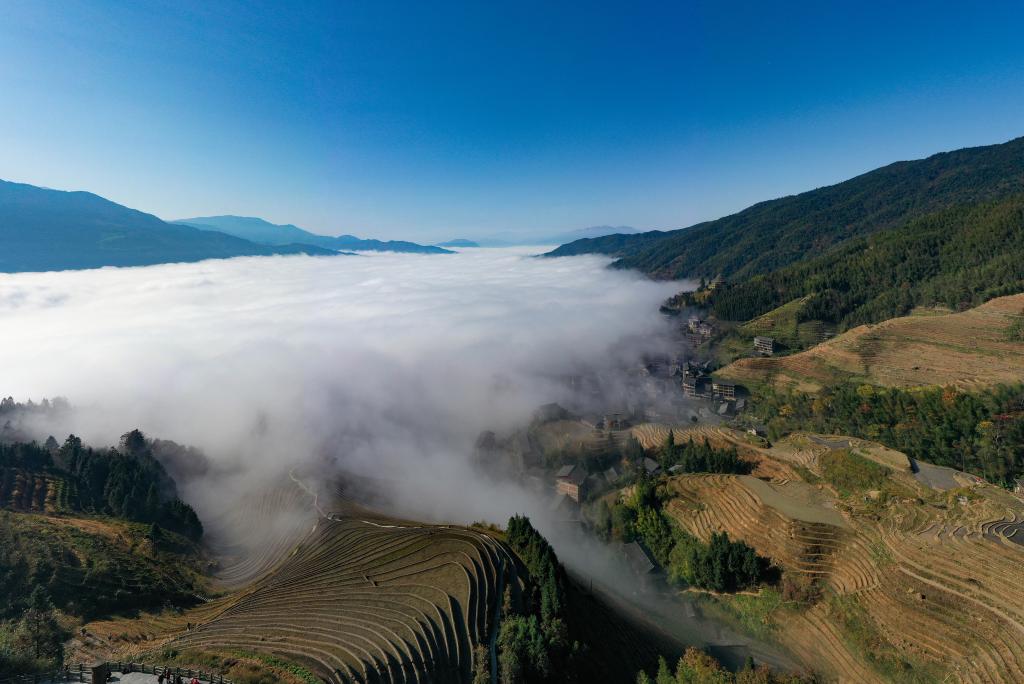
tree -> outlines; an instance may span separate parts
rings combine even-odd
[[[658,668],[655,679],[656,684],[676,684],[676,680],[669,668],[667,662],[664,657],[659,656],[658,663]]]
[[[139,429],[134,429],[120,436],[119,451],[125,455],[138,455],[147,449],[147,443],[144,435]]]
[[[490,665],[490,655],[488,650],[485,646],[481,644],[474,649],[474,667],[473,684],[490,684],[491,680]]]
[[[41,586],[36,586],[30,595],[28,602],[28,608],[19,622],[16,633],[16,641],[19,647],[32,654],[36,660],[47,660],[58,666],[63,661],[63,645],[66,635],[57,620],[49,597]]]

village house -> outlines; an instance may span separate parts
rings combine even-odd
[[[712,398],[730,401],[734,401],[736,397],[735,390],[735,384],[731,382],[716,380],[712,382]]]
[[[646,473],[651,476],[657,475],[661,472],[661,468],[659,464],[652,459],[648,457],[643,457],[643,466]]]
[[[567,496],[575,502],[579,503],[584,493],[584,483],[586,478],[586,474],[582,468],[574,465],[565,465],[556,474],[556,491]]]
[[[552,518],[554,522],[563,523],[578,524],[581,520],[580,515],[579,504],[571,499],[569,496],[561,492],[556,492],[548,506],[549,514]]]
[[[710,322],[704,321],[694,315],[688,319],[686,328],[688,335],[690,344],[694,346],[698,346],[712,337],[714,333],[714,327]]]
[[[757,353],[771,356],[774,352],[774,338],[763,336],[756,336],[754,339],[754,348]]]
[[[631,569],[638,577],[645,586],[649,585],[653,576],[657,571],[657,566],[648,550],[641,544],[636,542],[622,544],[621,551]]]
[[[763,438],[767,437],[768,432],[767,427],[761,424],[755,424],[747,428],[747,433],[753,436]]]

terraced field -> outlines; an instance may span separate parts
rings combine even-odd
[[[746,446],[746,441],[741,434],[727,428],[720,428],[707,425],[679,424],[671,425],[660,423],[643,423],[629,429],[629,434],[636,438],[646,450],[662,447],[671,428],[676,443],[682,443],[689,439],[696,441],[706,440],[714,446],[722,447],[729,446]]]
[[[215,576],[223,590],[234,590],[245,586],[277,567],[306,535],[312,531],[320,516],[313,503],[313,496],[290,480],[279,485],[270,487],[241,506],[232,507],[226,514],[212,518],[208,524],[207,543],[218,560]]]
[[[515,565],[503,546],[483,533],[463,528],[399,525],[389,520],[326,518],[274,572],[249,589],[221,613],[173,642],[185,648],[233,648],[268,652],[298,662],[330,682],[374,682],[466,681],[473,668],[473,646],[489,642],[495,606],[500,600],[505,577],[513,575]]]
[[[1024,503],[1002,489],[982,483],[949,491],[932,490],[914,478],[897,455],[888,450],[874,453],[875,460],[890,467],[890,495],[883,505],[865,494],[843,498],[823,483],[769,482],[745,476],[717,475],[687,475],[671,478],[666,485],[673,496],[664,509],[677,523],[702,539],[721,529],[753,546],[787,572],[817,579],[824,592],[812,605],[778,610],[773,614],[780,640],[797,656],[832,682],[905,681],[1024,682],[1024,539]],[[816,463],[823,453],[851,444],[845,440],[814,440],[798,435],[788,444],[762,452],[762,458],[799,461],[813,477],[821,475]],[[854,447],[871,453],[871,443],[858,442]]]
[[[1017,382],[1024,376],[1024,343],[1010,339],[1007,331],[1024,316],[1024,294],[994,299],[969,311],[939,315],[914,315],[858,327],[801,353],[783,357],[741,359],[720,370],[720,376],[748,385],[767,382],[811,392],[845,378],[862,379],[873,384],[901,387],[935,385],[954,385],[967,388]]]

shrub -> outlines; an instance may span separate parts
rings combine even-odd
[[[821,459],[821,466],[825,480],[844,496],[868,490],[878,490],[887,482],[889,472],[887,468],[849,450],[840,450],[826,453]]]

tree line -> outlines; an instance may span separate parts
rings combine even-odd
[[[766,559],[757,555],[754,549],[741,541],[731,541],[726,532],[716,533],[706,543],[674,524],[664,512],[656,481],[650,478],[641,478],[633,487],[632,493],[623,501],[617,503],[608,511],[598,513],[598,533],[605,538],[626,543],[637,541],[643,544],[666,571],[670,582],[679,586],[689,586],[719,592],[732,592],[754,588],[758,585],[777,581],[779,573]]]
[[[530,577],[523,595],[518,602],[513,602],[510,594],[506,596],[498,637],[500,680],[503,684],[530,684],[544,682],[568,681],[573,668],[572,660],[580,645],[570,641],[566,612],[566,575],[553,549],[543,536],[533,527],[528,517],[517,515],[509,519],[506,541],[524,563]]]
[[[722,449],[711,446],[706,438],[696,443],[691,436],[685,443],[676,444],[674,432],[670,430],[662,447],[659,460],[661,467],[665,470],[675,466],[680,466],[679,471],[687,473],[715,473],[748,474],[752,467],[750,463],[741,459],[734,446]]]
[[[757,390],[757,407],[767,422],[770,437],[774,439],[795,430],[849,435],[876,441],[922,461],[955,468],[1007,486],[1024,474],[1024,384],[1001,386],[973,392],[962,391],[955,388],[891,388],[843,383],[822,390],[814,395],[765,387]]]
[[[201,538],[204,529],[193,509],[178,498],[175,483],[152,453],[152,443],[137,429],[123,435],[117,448],[96,449],[83,445],[80,438],[71,434],[60,447],[52,437],[43,445],[33,442],[0,443],[0,502],[7,502],[15,488],[18,472],[48,473],[64,480],[70,492],[66,499],[71,509],[88,513],[115,516],[138,522],[153,523],[194,540]]]
[[[816,680],[792,674],[782,674],[774,672],[766,665],[756,666],[749,657],[741,669],[734,673],[723,667],[714,657],[703,651],[690,647],[679,660],[674,671],[670,669],[668,663],[664,658],[660,658],[657,670],[653,678],[643,671],[637,674],[636,684],[808,684]]]

